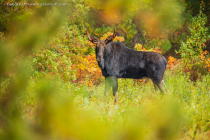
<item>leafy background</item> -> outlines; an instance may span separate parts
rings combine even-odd
[[[209,97],[210,91],[210,59],[209,55],[210,47],[210,28],[209,24],[210,12],[210,3],[206,0],[160,0],[156,1],[150,0],[117,0],[113,1],[93,0],[65,0],[61,1],[33,0],[1,0],[0,15],[0,119],[0,140],[25,139],[105,139],[130,139],[209,139],[210,129],[209,119],[210,115]],[[103,40],[113,33],[115,26],[117,30],[117,36],[114,41],[122,42],[132,49],[139,51],[154,51],[165,56],[168,61],[167,69],[164,76],[166,92],[164,96],[155,91],[151,81],[147,79],[141,80],[119,79],[119,103],[115,105],[112,95],[104,97],[104,79],[95,59],[95,45],[89,42],[86,34],[87,28],[96,37]],[[48,6],[45,4],[53,4]]]

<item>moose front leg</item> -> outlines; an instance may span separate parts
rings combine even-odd
[[[105,89],[104,93],[105,97],[110,91],[111,85],[112,82],[111,77],[105,77]]]
[[[118,101],[118,82],[116,77],[112,77],[112,84],[113,96],[115,96],[115,103],[119,102]]]
[[[110,77],[105,77],[105,90],[104,95],[106,96],[110,91],[111,86],[113,91],[113,96],[115,96],[115,103],[117,103],[118,99],[118,84],[117,79],[118,78],[114,77],[108,76]]]

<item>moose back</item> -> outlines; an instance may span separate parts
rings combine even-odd
[[[167,64],[165,57],[155,52],[135,51],[130,49],[120,42],[112,42],[116,36],[116,30],[115,28],[113,35],[108,37],[106,40],[99,40],[87,32],[88,38],[92,43],[96,44],[95,53],[96,51],[96,59],[100,68],[101,68],[103,76],[105,77],[105,94],[106,96],[112,86],[113,94],[115,97],[115,102],[117,102],[118,96],[118,85],[117,78],[126,78],[141,79],[145,77],[146,77],[150,78],[153,82],[155,87],[155,90],[159,89],[163,94],[164,90],[164,86],[163,77]]]

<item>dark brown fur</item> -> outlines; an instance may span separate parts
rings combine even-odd
[[[105,77],[105,95],[109,92],[111,87],[112,87],[113,91],[113,95],[116,96],[115,102],[116,101],[117,103],[117,99],[118,93],[117,95],[118,85],[117,78],[127,78],[140,79],[144,77],[147,77],[152,79],[152,80],[155,84],[156,89],[158,87],[162,94],[164,92],[163,77],[166,68],[167,62],[164,56],[161,55],[155,52],[135,51],[130,49],[120,42],[110,42],[112,41],[114,37],[112,36],[107,39],[112,38],[111,41],[104,40],[94,40],[97,38],[95,38],[91,40],[89,33],[88,34],[89,40],[96,44],[96,59],[100,68],[101,68],[103,76]]]

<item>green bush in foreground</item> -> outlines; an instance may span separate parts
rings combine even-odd
[[[172,73],[168,70],[165,75],[165,82],[167,90],[166,94],[162,96],[154,90],[152,82],[140,85],[135,84],[133,80],[127,79],[119,79],[119,104],[114,105],[114,100],[111,95],[106,97],[103,96],[104,84],[94,88],[90,88],[85,86],[79,87],[70,83],[64,83],[60,81],[52,82],[55,80],[44,81],[42,76],[38,74],[30,78],[26,89],[18,94],[14,94],[8,105],[4,108],[6,112],[1,109],[0,115],[1,120],[0,131],[0,139],[49,139],[89,139],[93,140],[104,139],[125,139],[129,140],[142,139],[170,139],[185,138],[189,139],[194,138],[196,139],[207,138],[209,130],[210,106],[208,102],[210,99],[209,95],[210,91],[210,75],[205,76],[202,81],[193,82],[189,81],[187,77],[178,72]],[[1,89],[7,89],[8,85],[6,81],[1,85]],[[1,106],[5,100],[1,98]]]

